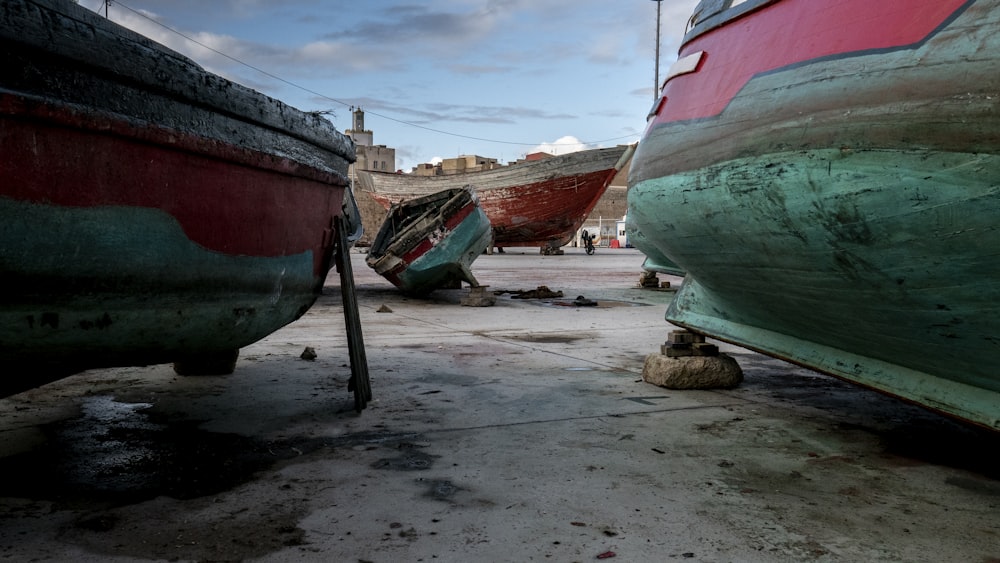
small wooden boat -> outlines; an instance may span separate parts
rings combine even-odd
[[[471,264],[490,245],[490,224],[473,191],[468,188],[447,190],[392,205],[369,250],[367,264],[377,272],[406,293],[420,295],[464,281],[475,287],[479,285],[470,270]]]
[[[67,0],[4,0],[0,5],[0,271],[4,289],[0,297],[0,393],[9,393],[87,368],[174,362],[180,373],[224,373],[232,371],[239,350],[301,316],[322,291],[335,249],[348,246],[345,210],[354,207],[345,172],[354,158],[354,144],[324,118],[300,111],[206,71],[187,58]]]
[[[1000,108],[1000,0],[909,0],[905,3],[862,0],[703,0],[698,6],[631,165],[628,217],[651,245],[688,273],[666,315],[672,323],[831,374],[993,429],[1000,429]]]
[[[587,150],[484,170],[448,175],[427,176],[358,171],[358,186],[369,193],[387,209],[394,203],[446,190],[470,186],[474,189],[492,226],[494,246],[537,246],[547,248],[559,248],[572,239],[617,173],[630,160],[635,145]]]

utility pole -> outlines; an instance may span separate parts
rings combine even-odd
[[[661,6],[662,0],[653,0],[656,4],[657,8],[656,23],[655,52],[655,68],[654,81],[653,96],[654,102],[659,96],[659,92],[660,88],[659,77],[660,47],[660,24]]]
[[[109,17],[109,7],[112,2],[112,0],[104,0],[105,14],[106,19],[110,18]]]

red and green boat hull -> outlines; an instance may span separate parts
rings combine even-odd
[[[8,392],[90,367],[209,361],[235,352],[301,316],[322,291],[337,240],[334,223],[349,202],[345,168],[353,158],[353,145],[324,121],[208,73],[182,57],[68,2],[7,2],[0,10],[6,29],[33,29],[33,33],[0,33],[3,72],[0,87],[0,261],[5,290],[0,295],[0,360],[7,368],[0,386]]]
[[[668,321],[864,385],[991,428],[1000,428],[1000,192],[1000,57],[1000,2],[990,1],[919,1],[900,3],[842,0],[821,5],[801,0],[749,1],[701,19],[681,46],[679,72],[670,74],[634,159],[630,175],[629,220],[656,249],[687,272],[686,281],[666,312]]]
[[[475,287],[479,285],[471,271],[471,263],[489,247],[491,239],[490,222],[470,188],[448,190],[396,204],[391,207],[369,251],[367,262],[375,271],[408,294],[423,295],[440,288],[447,288],[464,281]]]

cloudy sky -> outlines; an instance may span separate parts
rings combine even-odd
[[[307,111],[325,110],[340,131],[351,127],[350,105],[365,109],[365,126],[374,132],[374,142],[396,148],[397,167],[407,172],[418,163],[475,153],[509,162],[540,149],[556,153],[636,141],[653,98],[657,2],[646,0],[190,0],[113,0],[108,8],[109,18],[191,57],[207,69]],[[664,0],[661,5],[661,78],[675,58],[685,23],[698,0]],[[78,0],[80,5],[105,15],[105,0]]]

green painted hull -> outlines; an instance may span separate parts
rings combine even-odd
[[[981,423],[1000,429],[1000,234],[995,222],[1000,213],[1000,163],[997,156],[913,153],[810,151],[730,162],[698,171],[645,182],[632,187],[636,220],[650,239],[667,240],[673,257],[690,273],[666,314],[669,321]],[[776,165],[783,168],[783,182],[761,183],[758,178]],[[663,206],[674,210],[669,221],[658,220],[655,212]],[[687,189],[711,181],[712,189]]]
[[[705,32],[693,31],[681,51],[682,57],[703,57],[700,63],[669,79],[634,158],[629,181],[629,220],[653,247],[688,273],[666,316],[668,321],[736,344],[795,362],[993,429],[1000,429],[1000,144],[1000,36],[1000,1],[942,2],[920,0],[909,6],[905,17],[883,4],[836,0],[820,15],[811,3],[800,0],[776,0]],[[789,22],[827,27],[825,38],[837,37],[835,14],[842,14],[848,32],[870,19],[886,33],[845,38],[831,53],[804,61],[776,51],[774,67],[760,51],[796,30]],[[714,100],[727,78],[751,63],[763,67],[728,99]],[[866,46],[883,37],[900,37],[900,45]],[[719,114],[703,115],[704,108],[718,100]],[[813,49],[813,43],[790,40],[781,44]],[[712,66],[728,56],[742,65]],[[730,27],[756,34],[727,33]]]
[[[335,252],[351,243],[334,232],[354,207],[345,172],[355,157],[354,144],[328,121],[207,72],[187,58],[67,0],[5,0],[0,3],[0,282],[0,395],[17,392],[84,369],[173,362],[179,374],[219,374],[233,371],[238,350],[300,317],[321,293]]]
[[[644,233],[636,228],[631,218],[626,217],[626,231],[631,245],[641,251],[646,257],[643,263],[642,268],[647,271],[666,274],[683,277],[686,272],[672,260],[665,255],[653,242],[648,239]]]
[[[464,281],[474,286],[479,284],[470,271],[472,262],[486,250],[491,241],[490,224],[484,213],[480,211],[461,223],[442,241],[409,265],[399,276],[401,286],[414,293],[423,293],[431,289],[445,286],[458,280]]]
[[[158,209],[130,207],[68,208],[0,199],[0,238],[5,244],[0,269],[4,272],[5,290],[0,297],[0,334],[4,366],[19,366],[37,373],[70,373],[94,366],[155,364],[242,347],[260,339],[302,315],[319,295],[311,252],[279,257],[234,256],[208,250],[191,241],[174,218]]]
[[[390,209],[371,246],[367,260],[368,265],[406,293],[420,295],[464,281],[474,286],[479,285],[470,270],[472,262],[489,247],[491,239],[491,224],[473,192],[468,188],[446,190],[395,204]]]

